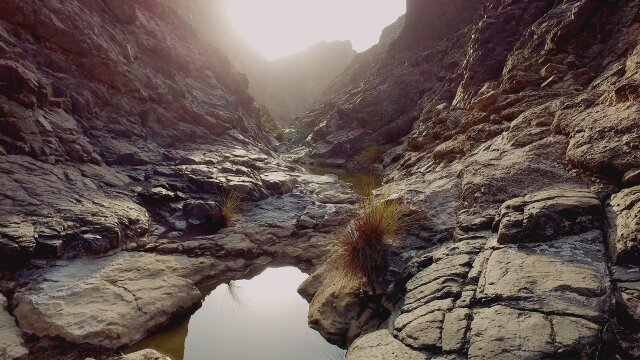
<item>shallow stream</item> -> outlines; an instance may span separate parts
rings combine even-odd
[[[229,284],[219,285],[207,295],[200,309],[183,321],[143,340],[129,348],[127,352],[150,348],[154,349],[176,360],[223,360],[331,360],[344,358],[344,351],[326,342],[319,333],[309,328],[307,322],[308,304],[297,292],[298,287],[308,276],[294,267],[269,268],[252,279],[234,281]]]

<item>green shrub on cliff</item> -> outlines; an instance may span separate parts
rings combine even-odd
[[[268,110],[264,107],[260,107],[260,119],[263,126],[265,130],[269,133],[274,133],[278,130],[278,126],[275,120],[271,115]]]

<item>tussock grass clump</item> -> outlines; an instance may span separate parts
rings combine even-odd
[[[231,188],[230,190],[226,190],[222,195],[220,204],[221,208],[222,221],[224,226],[227,227],[231,224],[233,218],[237,216],[239,209],[243,202],[244,196],[243,192],[235,188]]]
[[[372,286],[388,268],[388,259],[390,248],[397,244],[399,232],[403,226],[402,218],[405,211],[403,206],[399,200],[387,200],[385,195],[375,195],[372,191],[367,194],[361,194],[359,204],[359,212],[344,232],[337,237],[335,255],[345,280],[367,282]]]

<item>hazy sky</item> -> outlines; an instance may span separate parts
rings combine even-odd
[[[268,59],[273,59],[300,51],[322,40],[350,40],[357,51],[366,50],[377,42],[383,28],[390,24],[406,11],[406,0],[226,0],[231,21],[242,36]]]

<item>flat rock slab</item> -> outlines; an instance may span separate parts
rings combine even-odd
[[[0,294],[0,359],[7,360],[12,360],[28,355],[28,350],[24,345],[20,329],[16,326],[15,320],[6,310],[7,302],[5,297]]]
[[[169,321],[173,315],[186,311],[202,300],[202,294],[193,284],[203,278],[214,266],[211,260],[202,260],[176,256],[169,256],[141,253],[120,253],[114,256],[98,259],[80,259],[63,267],[47,269],[43,274],[37,275],[34,283],[17,291],[14,297],[15,314],[21,328],[28,333],[40,336],[57,336],[73,343],[86,343],[112,348],[130,344],[142,338],[152,330]]]
[[[427,355],[421,352],[413,350],[394,338],[388,330],[382,329],[363,336],[356,340],[349,349],[346,359],[349,360],[424,360],[428,359]]]
[[[589,348],[599,336],[600,330],[599,326],[583,319],[571,317],[546,315],[542,313],[516,310],[502,305],[498,305],[490,308],[475,310],[470,332],[470,345],[467,359],[479,360],[536,359],[559,358],[581,358],[576,355]]]
[[[581,317],[596,321],[604,320],[609,310],[610,302],[610,287],[602,235],[600,231],[592,231],[580,235],[562,238],[548,244],[538,244],[530,246],[509,246],[495,250],[491,253],[479,282],[477,297],[484,302],[497,301],[508,301],[513,307]]]
[[[502,244],[528,242],[546,242],[562,236],[577,234],[590,230],[601,228],[603,213],[600,200],[591,192],[584,190],[572,190],[556,189],[536,193],[519,198],[515,198],[504,203],[501,208],[497,223],[499,225],[498,242]]]

